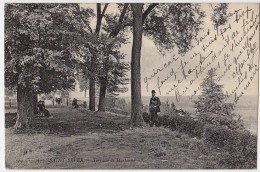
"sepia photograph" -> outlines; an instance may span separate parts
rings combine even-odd
[[[258,102],[259,54],[259,12],[260,8],[258,3],[91,3],[76,3],[72,1],[69,3],[5,3],[3,20],[4,24],[4,80],[4,103],[5,169],[168,169],[257,169]]]

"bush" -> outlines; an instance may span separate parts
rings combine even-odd
[[[150,116],[147,112],[143,112],[143,118],[145,123],[150,123]]]
[[[170,114],[172,115],[168,115],[158,116],[158,120],[159,126],[161,126],[169,128],[172,130],[176,130],[183,133],[187,134],[192,137],[196,137],[201,138],[203,133],[203,126],[206,124],[202,122],[194,119],[194,118],[187,116],[182,116],[175,114]],[[149,123],[150,123],[150,114],[149,114],[146,112],[144,112],[143,115],[144,122]]]
[[[225,157],[221,160],[221,163],[227,165],[231,168],[256,168],[257,160],[257,137],[249,133],[248,131],[244,130],[233,130],[223,127],[212,125],[206,125],[205,128],[204,137],[206,142],[212,144],[216,146],[224,149],[228,151],[229,155]]]
[[[169,127],[173,130],[178,130],[176,131],[182,132],[186,134],[187,134],[192,137],[196,137],[201,138],[203,133],[203,128],[205,124],[202,122],[194,119],[194,118],[186,116],[172,115],[171,115],[168,122],[170,125]]]
[[[202,138],[203,136],[205,142],[225,150],[229,153],[221,159],[219,163],[223,165],[225,168],[240,169],[251,169],[256,168],[257,160],[257,137],[251,134],[246,130],[238,130],[230,129],[225,126],[218,126],[200,121],[188,116],[181,116],[176,114],[167,115],[159,116],[158,119],[159,125],[165,127],[178,131],[178,132],[187,134],[192,137]],[[146,112],[143,113],[143,118],[146,123],[150,123],[150,115]]]

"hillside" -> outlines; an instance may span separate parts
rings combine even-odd
[[[54,118],[44,119],[38,119],[33,130],[22,132],[18,132],[9,127],[14,123],[14,116],[6,114],[6,152],[6,167],[12,169],[16,169],[20,168],[25,169],[43,169],[47,168],[56,169],[64,168],[93,169],[135,169],[139,168],[144,169],[155,169],[159,168],[166,169],[190,169],[223,168],[229,168],[222,163],[221,159],[225,156],[225,152],[212,146],[204,144],[202,140],[191,138],[185,134],[160,127],[155,127],[151,128],[147,126],[143,128],[129,129],[129,117],[117,114],[109,113],[85,113],[69,108],[60,107],[56,108],[49,108]]]

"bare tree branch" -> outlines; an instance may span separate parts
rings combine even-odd
[[[144,22],[144,21],[151,11],[158,5],[160,4],[158,3],[154,3],[150,4],[146,10],[144,12],[142,16],[142,22]]]
[[[101,17],[103,17],[109,4],[110,3],[106,3],[104,7],[102,12]]]
[[[127,10],[129,4],[127,3],[125,3],[122,11],[118,21],[118,25],[116,26],[115,27],[112,32],[111,32],[109,36],[111,36],[109,37],[115,36],[119,33],[122,26],[122,23]]]
[[[142,22],[144,22],[147,17],[154,8],[158,5],[160,4],[158,3],[152,3],[154,4],[150,4],[148,8],[146,9],[142,15]],[[132,20],[131,22],[130,22],[123,24],[123,26],[121,27],[132,26],[133,24]]]
[[[100,32],[102,19],[105,13],[108,6],[108,3],[106,3],[104,8],[101,14],[101,4],[99,3],[97,3],[97,18],[96,31],[95,32],[98,36],[99,32]]]

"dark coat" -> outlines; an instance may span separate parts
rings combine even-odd
[[[149,110],[150,112],[155,111],[156,112],[160,112],[160,108],[161,104],[160,99],[157,97],[152,97],[150,100],[149,106]]]

